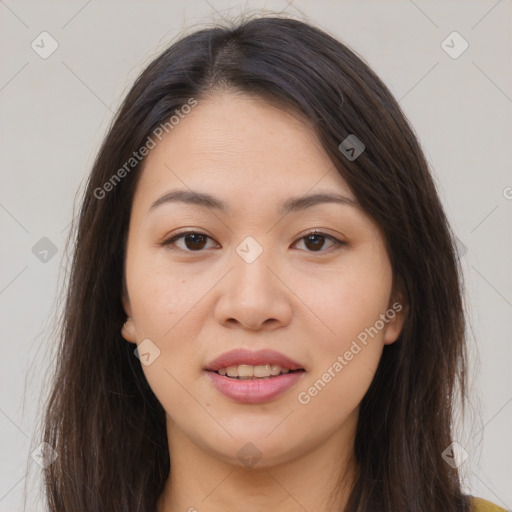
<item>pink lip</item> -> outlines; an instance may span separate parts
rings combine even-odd
[[[233,379],[226,376],[222,376],[212,370],[206,372],[216,389],[226,396],[240,403],[251,404],[258,404],[267,402],[279,396],[289,389],[304,375],[305,371],[299,371],[265,379],[251,379],[243,380]]]
[[[299,363],[298,363],[278,352],[268,349],[256,351],[251,351],[244,349],[236,349],[225,353],[215,359],[208,364],[204,369],[214,372],[230,366],[236,366],[242,364],[252,365],[275,364],[290,370],[304,369]]]

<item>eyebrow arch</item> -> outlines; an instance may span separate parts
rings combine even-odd
[[[356,200],[341,195],[328,192],[320,192],[313,194],[295,198],[291,198],[284,202],[280,209],[280,214],[285,215],[294,211],[299,211],[321,204],[330,203],[334,203],[357,207],[358,205]]]
[[[224,212],[228,210],[226,203],[207,193],[196,192],[190,190],[176,189],[165,194],[154,202],[152,204],[149,209],[150,212],[162,204],[177,202],[192,204],[205,207],[211,209],[215,209]]]
[[[176,189],[167,193],[152,203],[148,213],[152,211],[161,205],[174,202],[179,202],[196,205],[223,212],[227,212],[229,208],[226,203],[210,194],[188,190],[180,189]],[[330,203],[334,203],[357,207],[358,203],[353,199],[341,195],[328,192],[320,192],[315,194],[287,199],[278,210],[283,216],[291,212],[303,210],[321,204]]]

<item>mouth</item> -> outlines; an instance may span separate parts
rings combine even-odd
[[[221,355],[209,363],[204,369],[208,371],[218,372],[229,377],[269,378],[284,373],[305,369],[303,365],[276,351],[267,349],[256,351],[252,351],[245,349],[235,349]]]
[[[303,368],[291,369],[275,364],[255,365],[243,364],[230,366],[221,368],[214,373],[235,380],[262,380],[275,378],[281,375],[285,375],[291,373],[302,372],[306,371]]]
[[[237,349],[222,355],[211,362],[204,370],[215,389],[226,397],[236,402],[244,404],[263,404],[276,399],[297,384],[307,371],[302,365],[282,354],[272,350],[249,351],[245,349]]]
[[[229,399],[237,403],[254,405],[268,403],[278,398],[297,385],[299,381],[303,378],[306,372],[303,370],[294,370],[287,373],[281,373],[278,375],[266,377],[248,377],[244,378],[236,377],[229,377],[218,372],[210,371],[205,372],[208,377],[210,382],[216,390]]]

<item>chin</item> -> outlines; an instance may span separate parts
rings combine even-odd
[[[269,438],[267,430],[257,435],[254,434],[250,435],[245,434],[231,439],[227,442],[213,446],[209,446],[215,457],[229,464],[253,470],[274,467],[291,461],[307,451],[307,447],[300,443],[296,444],[292,443],[290,438],[286,436],[272,434]],[[211,443],[211,437],[207,442]]]

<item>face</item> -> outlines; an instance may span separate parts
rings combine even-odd
[[[375,373],[384,345],[396,341],[403,324],[403,312],[394,292],[392,270],[379,229],[359,207],[352,192],[335,169],[307,122],[258,98],[232,93],[219,93],[200,102],[148,155],[134,196],[129,229],[125,267],[127,294],[123,301],[128,319],[121,332],[127,341],[137,344],[145,377],[166,412],[169,437],[182,438],[218,459],[240,465],[246,464],[244,455],[258,454],[260,467],[287,462],[320,446],[327,438],[349,439],[356,425],[359,405]],[[220,361],[218,366],[230,366],[227,377],[208,370],[216,358],[235,349],[234,359]],[[258,374],[248,379],[232,378],[241,375]],[[281,373],[264,379],[268,372]]]

